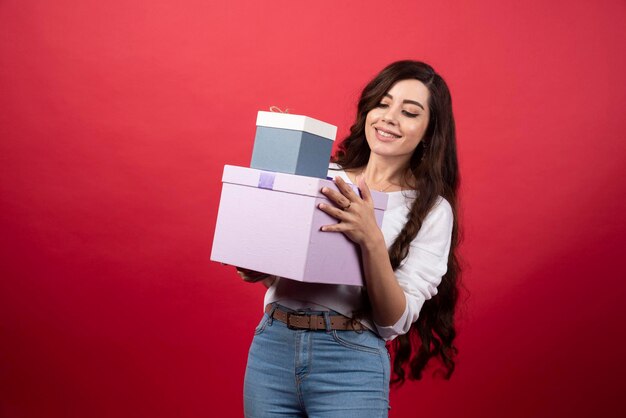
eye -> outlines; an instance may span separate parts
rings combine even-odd
[[[419,116],[419,114],[409,112],[405,110],[402,113],[406,116],[410,118],[415,118]]]
[[[388,108],[389,106],[389,104],[383,102],[379,102],[376,107],[379,108]]]

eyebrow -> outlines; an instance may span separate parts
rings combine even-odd
[[[423,110],[425,110],[424,106],[420,103],[416,101],[412,100],[403,100],[403,103],[407,103],[412,104],[419,106]],[[384,97],[388,97],[393,100],[393,96],[388,93],[387,92],[384,96]]]

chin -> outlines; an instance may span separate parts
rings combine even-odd
[[[398,154],[392,150],[388,149],[388,147],[382,146],[375,146],[372,148],[370,148],[372,154],[375,154],[381,156],[390,157],[397,156]]]

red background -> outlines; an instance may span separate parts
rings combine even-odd
[[[623,416],[625,295],[623,259],[626,247],[624,161],[626,154],[626,54],[626,2],[484,1],[471,5],[462,1],[330,1],[212,2],[192,0],[30,1],[0,1],[0,257],[0,417],[237,417],[242,415],[242,382],[248,345],[262,308],[262,287],[242,283],[231,269],[209,261],[223,164],[250,165],[256,113],[273,105],[336,124],[343,138],[353,118],[357,96],[364,85],[380,68],[397,59],[422,59],[434,65],[448,82],[453,93],[462,177],[462,219],[464,228],[465,292],[459,319],[459,363],[452,381],[429,378],[392,392],[392,417],[612,417]]]

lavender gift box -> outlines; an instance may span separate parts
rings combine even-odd
[[[257,116],[255,140],[250,167],[262,170],[300,175],[325,179],[333,143],[336,136],[337,128],[332,125],[306,116],[283,113],[259,111]]]
[[[363,285],[363,277],[359,248],[342,233],[320,231],[321,226],[338,222],[318,208],[319,203],[330,201],[319,191],[325,186],[337,190],[334,181],[226,165],[223,174],[223,184],[211,256],[211,260],[304,282]],[[372,191],[377,222],[380,228],[387,203],[387,194]]]

